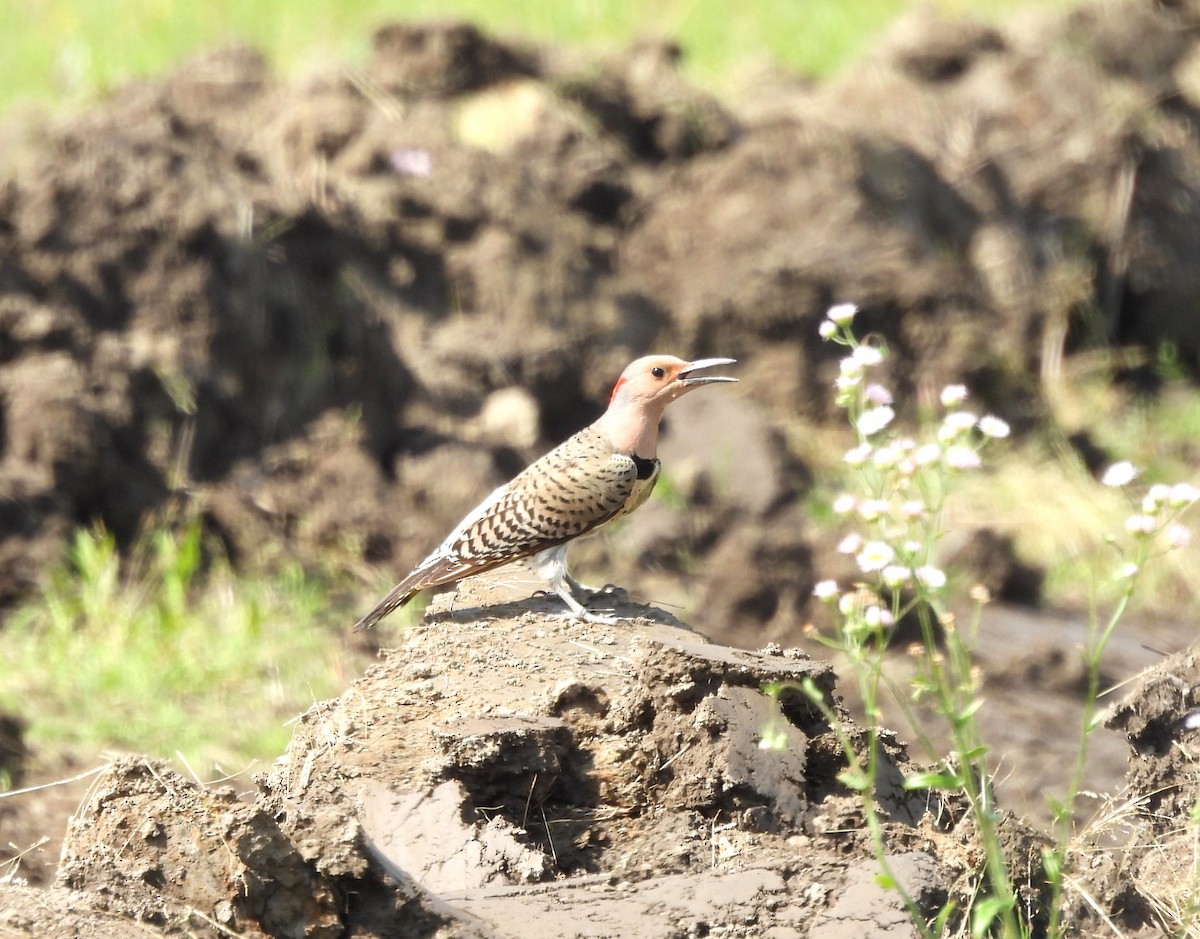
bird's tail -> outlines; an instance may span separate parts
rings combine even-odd
[[[362,631],[373,627],[382,619],[406,603],[419,591],[410,586],[407,580],[398,585],[354,625],[354,632]]]

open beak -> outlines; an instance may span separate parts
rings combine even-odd
[[[707,358],[690,362],[679,371],[676,378],[677,383],[688,386],[695,386],[712,383],[727,382],[738,382],[737,378],[718,376],[701,376],[691,377],[694,372],[708,368],[723,365],[734,364],[737,360],[730,358]]]

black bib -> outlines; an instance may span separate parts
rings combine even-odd
[[[636,478],[639,480],[644,480],[650,478],[656,470],[659,464],[658,459],[652,459],[642,458],[633,453],[632,458],[635,464],[637,473]]]

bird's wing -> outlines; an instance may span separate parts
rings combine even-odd
[[[443,545],[414,571],[410,585],[417,590],[461,579],[537,553],[586,534],[621,512],[632,492],[636,481],[636,469],[629,459],[615,455],[594,465],[563,462],[540,465],[557,454],[554,450],[486,500],[461,523]]]
[[[355,629],[366,629],[407,601],[418,591],[481,573],[582,536],[620,513],[633,491],[638,471],[631,458],[613,454],[603,456],[574,438],[536,461],[509,483],[497,489],[468,514],[444,542],[400,582],[376,607],[360,620]]]

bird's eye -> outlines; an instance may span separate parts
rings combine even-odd
[[[665,375],[665,371],[662,367],[656,366],[650,370],[653,377],[657,378],[661,378]]]

